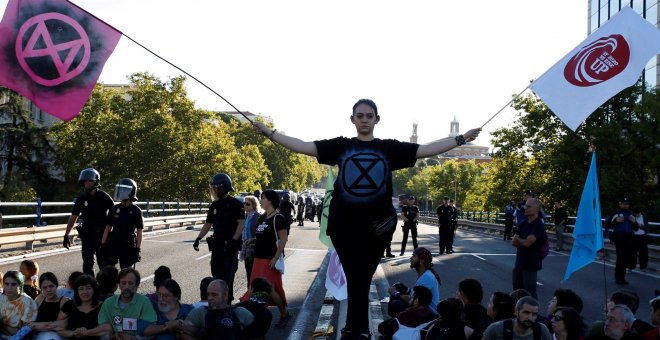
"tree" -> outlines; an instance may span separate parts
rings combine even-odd
[[[86,106],[77,118],[69,122],[64,122],[53,127],[52,133],[57,145],[57,164],[63,171],[68,183],[75,182],[80,169],[92,166],[101,172],[103,182],[107,186],[124,177],[134,178],[138,185],[138,197],[148,199],[185,199],[208,200],[208,182],[211,176],[219,172],[227,172],[234,180],[234,187],[238,190],[252,189],[259,183],[267,181],[268,171],[261,155],[253,148],[237,148],[233,137],[227,124],[217,119],[212,112],[195,109],[194,104],[187,96],[184,87],[186,78],[176,77],[164,82],[149,74],[137,73],[129,77],[129,86],[124,92],[97,86]]]
[[[25,101],[20,95],[4,87],[0,87],[0,167],[0,174],[2,178],[0,182],[0,199],[6,199],[14,197],[16,193],[27,191],[31,188],[35,189],[38,195],[48,198],[53,196],[55,190],[54,185],[58,181],[51,176],[48,169],[53,155],[53,149],[47,137],[47,129],[36,125],[30,117],[30,112],[25,107]]]

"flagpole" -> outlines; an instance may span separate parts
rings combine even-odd
[[[515,100],[519,97],[530,87],[532,83],[531,83],[516,95],[512,97],[512,99],[508,102],[498,111],[485,122],[480,128],[483,129],[484,126],[486,125],[500,113],[507,107]]]
[[[230,102],[217,92],[197,78],[181,68],[154,52],[149,49],[132,38],[96,16],[72,2],[68,0],[65,0],[73,6],[74,6],[103,23],[109,27],[120,33],[125,37],[148,52],[175,68],[200,84],[206,88],[221,99],[230,106],[237,112],[245,118],[249,123],[254,123],[251,119],[246,116],[242,111],[237,108]]]

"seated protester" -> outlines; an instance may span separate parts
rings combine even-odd
[[[487,308],[487,313],[488,319],[484,321],[475,328],[469,338],[471,340],[480,340],[482,337],[485,330],[491,323],[500,321],[506,319],[510,319],[514,318],[516,301],[510,295],[500,291],[496,291],[491,296]]]
[[[576,310],[578,314],[582,313],[583,306],[583,302],[579,295],[570,289],[556,289],[554,295],[548,305],[546,317],[539,316],[537,321],[545,324],[548,329],[552,329],[552,319],[551,317],[559,307],[570,307]],[[581,335],[585,335],[589,328],[589,327],[583,320]]]
[[[461,319],[466,325],[474,330],[483,322],[488,320],[487,309],[480,304],[483,299],[483,290],[482,286],[478,280],[470,278],[459,281],[457,296],[464,304],[463,310],[461,314]]]
[[[119,273],[119,286],[121,293],[105,300],[102,305],[98,318],[98,322],[104,331],[111,332],[120,338],[131,337],[135,337],[143,334],[138,334],[138,321],[141,320],[151,323],[156,322],[156,314],[148,298],[137,292],[140,281],[140,275],[138,271],[130,267],[122,269]]]
[[[58,281],[56,275],[50,272],[46,272],[39,277],[39,286],[42,292],[35,300],[38,306],[37,319],[33,322],[28,322],[27,325],[32,329],[33,333],[37,333],[36,339],[61,339],[55,331],[63,326],[63,323],[57,323],[57,321],[66,319],[66,314],[62,312],[62,308],[69,299],[57,295],[57,291]]]
[[[74,297],[73,301],[69,301],[63,306],[62,311],[67,315],[66,324],[58,333],[61,337],[85,340],[100,340],[102,336],[109,334],[107,327],[99,326],[99,313],[101,309],[100,292],[100,288],[98,283],[95,278],[87,274],[83,274],[76,279],[73,284]]]
[[[15,335],[21,328],[31,321],[35,321],[37,317],[38,306],[34,300],[23,293],[24,281],[23,274],[17,271],[7,271],[3,277],[3,292],[0,296],[0,320],[3,320],[0,324],[0,334],[7,336]]]
[[[418,276],[414,286],[423,286],[429,289],[432,294],[431,310],[437,314],[436,307],[439,300],[439,287],[441,283],[440,277],[433,268],[432,256],[430,251],[423,247],[418,247],[413,252],[410,262],[410,267],[414,269]],[[406,308],[410,306],[410,293],[413,291],[401,283],[398,283],[389,288],[390,298],[388,305],[388,315],[393,318]]]
[[[211,282],[208,287],[208,306],[197,307],[190,312],[184,323],[181,338],[188,339],[240,339],[244,337],[244,329],[252,324],[254,317],[249,311],[242,307],[231,307],[228,303],[228,286],[223,280],[217,279]]]
[[[20,265],[20,271],[24,277],[24,283],[23,292],[27,295],[34,299],[39,295],[38,282],[39,267],[37,262],[32,260],[23,260]]]
[[[70,300],[74,300],[74,290],[73,288],[75,280],[82,275],[83,275],[83,272],[77,271],[73,271],[69,276],[65,285],[65,287],[61,287],[57,288],[57,295],[64,297],[65,297]]]
[[[604,337],[598,339],[610,339],[617,340],[621,339],[628,340],[640,340],[644,338],[640,335],[635,333],[632,326],[635,319],[634,314],[626,305],[616,305],[608,310],[604,326]]]
[[[156,323],[149,323],[143,320],[138,320],[138,333],[147,336],[153,336],[153,339],[162,340],[175,340],[178,334],[182,329],[183,322],[193,308],[190,304],[180,304],[181,294],[181,288],[175,280],[171,279],[166,279],[160,283],[158,290],[158,301],[154,306],[154,310],[156,311],[157,319]]]
[[[655,327],[644,334],[644,339],[649,340],[653,340],[660,339],[660,292],[656,291],[657,297],[649,301],[650,307],[650,318],[651,324]]]
[[[535,339],[550,340],[552,337],[547,327],[543,324],[536,322],[539,311],[539,305],[536,299],[530,296],[526,296],[517,301],[515,309],[515,317],[512,319],[505,319],[491,324],[485,331],[482,340],[491,340],[504,339],[506,334],[512,334],[514,339],[520,339],[531,340]]]
[[[252,282],[249,294],[249,299],[239,303],[235,306],[243,307],[252,313],[254,317],[252,324],[245,328],[245,339],[262,339],[266,334],[269,331],[272,320],[272,313],[267,307],[273,288],[271,284],[265,279],[257,276]]]
[[[403,311],[398,314],[393,318],[382,322],[378,325],[378,332],[386,339],[392,339],[395,333],[402,336],[404,335],[396,332],[417,332],[431,322],[437,318],[436,314],[431,310],[430,305],[432,297],[431,291],[427,288],[422,286],[414,286],[411,297],[411,305]]]
[[[103,267],[96,275],[96,280],[99,286],[99,301],[103,302],[108,298],[114,296],[115,292],[118,288],[119,272],[114,265],[108,265]]]
[[[154,271],[154,276],[153,283],[156,290],[154,293],[145,294],[153,304],[158,304],[158,294],[159,288],[161,283],[167,279],[172,279],[170,268],[166,266],[160,266]]]
[[[466,327],[464,323],[461,319],[463,304],[461,300],[456,298],[449,298],[440,302],[437,307],[439,314],[439,318],[426,329],[427,334],[425,339],[430,340],[437,340],[441,339],[450,340],[465,340],[470,332],[470,328]]]
[[[641,335],[652,329],[651,325],[641,320],[635,318],[634,316],[639,306],[639,298],[636,292],[628,290],[619,290],[612,294],[606,306],[606,310],[608,311],[616,305],[625,305],[633,314],[633,320],[629,333]],[[605,326],[605,322],[600,320],[592,323],[590,328],[585,337],[587,339],[604,339]]]
[[[582,331],[582,318],[578,312],[573,307],[558,307],[550,317],[552,321],[552,325],[551,327],[554,339],[559,340],[583,340],[581,333]]]
[[[200,281],[200,287],[199,285],[200,293],[200,301],[196,302],[192,304],[193,308],[196,308],[202,306],[208,306],[208,301],[207,292],[208,286],[214,279],[215,278],[209,276],[204,278]]]

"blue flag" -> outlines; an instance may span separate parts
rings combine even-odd
[[[574,241],[565,275],[563,281],[567,280],[571,274],[577,271],[595,260],[598,251],[603,248],[603,239],[598,179],[596,167],[596,157],[595,152],[592,155],[592,160],[581,198],[577,213],[577,217],[573,234]]]

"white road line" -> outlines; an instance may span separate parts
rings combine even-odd
[[[197,258],[194,259],[196,260],[200,260],[206,258],[206,257],[210,257],[212,253],[209,252],[208,254],[201,256]]]
[[[486,259],[478,255],[474,254],[472,254],[473,256],[484,261],[486,261]]]
[[[148,239],[143,240],[146,242],[164,243],[181,243],[178,241],[172,241],[160,240]]]
[[[153,274],[146,277],[142,278],[141,279],[140,283],[143,283],[148,281],[152,279],[153,277],[154,279],[154,275]]]

